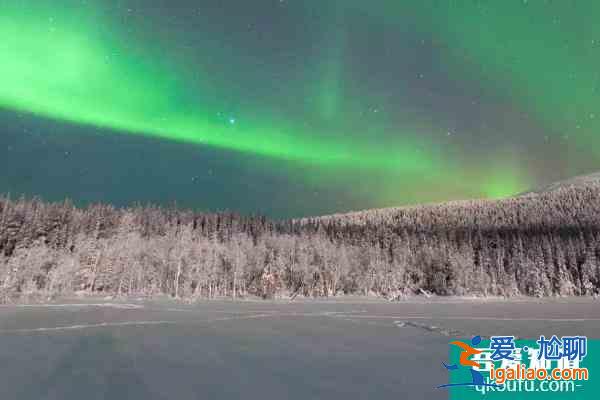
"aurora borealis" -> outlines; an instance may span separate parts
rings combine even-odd
[[[302,215],[473,197],[504,197],[550,181],[596,170],[599,162],[600,78],[600,7],[593,2],[525,1],[460,1],[256,0],[165,0],[148,2],[139,0],[0,0],[0,155],[6,175],[0,178],[0,191],[58,199],[68,197],[81,202],[109,201],[119,205],[135,202],[172,202],[199,209],[228,209],[277,215]]]

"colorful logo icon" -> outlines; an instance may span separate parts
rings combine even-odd
[[[453,341],[449,343],[462,349],[462,350],[459,356],[459,362],[454,364],[449,365],[443,362],[442,363],[445,368],[450,371],[458,370],[459,366],[468,367],[470,371],[472,379],[472,382],[456,383],[450,383],[437,386],[437,388],[443,388],[457,386],[490,386],[497,387],[501,385],[493,383],[486,383],[483,376],[479,371],[474,369],[475,368],[481,369],[481,364],[468,358],[479,354],[483,351],[477,349],[471,346],[478,346],[481,342],[481,336],[474,336],[471,340],[471,345],[458,341]]]

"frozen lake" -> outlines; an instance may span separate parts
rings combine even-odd
[[[21,306],[0,306],[0,399],[38,400],[43,399],[215,399],[388,399],[411,398],[445,399],[448,393],[434,387],[449,380],[440,361],[446,361],[449,340],[476,335],[512,334],[522,337],[556,334],[580,334],[600,338],[600,306],[592,299],[469,300],[431,299],[390,303],[359,299],[341,301],[250,302],[210,301],[189,305],[168,301],[129,301],[79,300],[43,305]]]

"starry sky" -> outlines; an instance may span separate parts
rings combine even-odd
[[[174,204],[199,210],[229,210],[280,217],[312,215],[361,209],[470,198],[502,198],[551,181],[600,170],[600,3],[592,1],[512,0],[503,1],[397,0],[6,0],[0,2],[0,191],[57,200],[67,197],[80,204],[107,202],[120,206],[138,203]]]

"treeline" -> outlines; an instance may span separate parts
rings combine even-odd
[[[593,186],[559,188],[552,192],[498,201],[469,201],[427,206],[369,211],[309,219],[274,221],[258,216],[242,216],[231,213],[202,213],[153,207],[114,208],[105,204],[76,209],[70,202],[46,203],[37,199],[18,199],[0,198],[0,302],[14,301],[23,297],[47,297],[76,293],[139,296],[162,294],[189,300],[222,296],[239,298],[251,296],[265,297],[330,296],[345,294],[375,295],[395,299],[414,294],[533,296],[568,295],[596,295],[600,289],[600,188]]]

